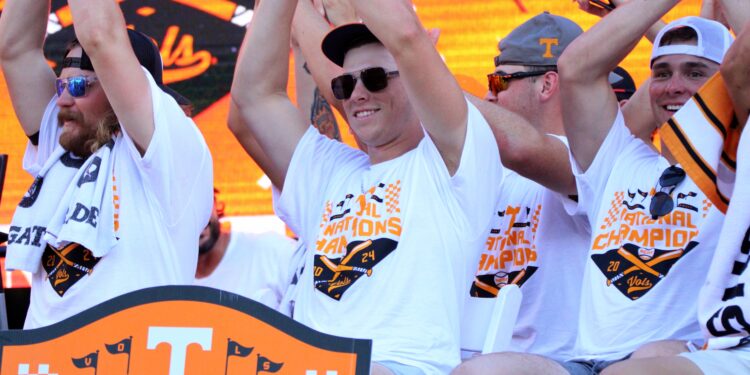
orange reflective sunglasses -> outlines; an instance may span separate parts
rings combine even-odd
[[[510,81],[514,79],[519,79],[543,75],[547,73],[547,71],[536,71],[534,72],[518,72],[509,74],[505,74],[500,72],[495,72],[487,75],[489,91],[494,95],[496,95],[500,92],[506,90],[508,86]]]

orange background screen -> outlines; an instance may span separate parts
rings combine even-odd
[[[596,22],[597,18],[579,11],[575,3],[569,0],[414,0],[418,14],[426,28],[439,28],[442,32],[437,46],[448,66],[466,90],[476,95],[484,95],[486,84],[485,75],[493,71],[493,58],[497,53],[497,42],[512,29],[531,17],[545,10],[571,18],[586,30]],[[197,114],[194,119],[203,133],[213,154],[215,177],[215,185],[222,191],[222,199],[226,204],[226,214],[233,216],[268,214],[272,213],[270,190],[257,182],[264,176],[255,164],[244,152],[226,127],[229,97],[223,97]],[[3,79],[0,74],[0,153],[10,154],[10,159],[0,205],[0,225],[9,223],[16,205],[32,182],[31,177],[22,170],[21,164],[26,139],[15,117]],[[648,77],[648,62],[651,45],[644,39],[622,65],[630,72],[638,85]],[[232,8],[234,2],[223,0],[174,0],[173,2],[192,7],[219,17]],[[698,15],[700,6],[699,0],[686,0],[666,16],[666,21],[689,15]],[[347,142],[351,144],[351,138],[344,122],[339,118],[341,132]],[[0,9],[5,2],[0,0]],[[153,17],[163,16],[157,13]]]

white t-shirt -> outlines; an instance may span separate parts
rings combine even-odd
[[[514,351],[534,353],[558,360],[567,360],[573,357],[577,332],[580,292],[585,261],[590,241],[590,228],[585,215],[568,215],[563,204],[576,205],[570,198],[565,197],[511,171],[504,177],[499,195],[499,200],[489,234],[478,264],[477,273],[470,292],[472,297],[495,298],[500,288],[512,283],[520,286],[523,296],[510,347]]]
[[[702,337],[696,314],[698,293],[706,277],[724,217],[710,202],[690,178],[686,177],[671,193],[674,203],[673,211],[655,221],[651,217],[649,207],[656,188],[669,194],[670,190],[657,185],[660,177],[670,163],[642,141],[633,137],[625,125],[622,113],[618,112],[616,120],[588,170],[583,174],[571,156],[579,188],[579,206],[587,212],[593,232],[584,278],[578,341],[582,359],[612,360],[622,358],[646,343],[669,339],[684,340]]]
[[[294,241],[279,234],[271,232],[260,234],[245,232],[233,228],[224,255],[212,273],[206,277],[196,279],[194,284],[228,291],[258,301],[276,310],[290,282],[288,270],[291,257],[296,245]]]
[[[289,168],[279,205],[279,215],[309,246],[305,269],[298,287],[294,318],[316,330],[335,335],[373,340],[373,361],[394,361],[419,368],[428,374],[447,373],[459,362],[459,317],[468,288],[466,280],[470,278],[490,220],[502,174],[498,149],[489,126],[474,106],[469,103],[468,126],[459,168],[452,178],[436,147],[427,134],[416,148],[394,159],[371,166],[366,154],[320,135],[314,127],[310,127],[297,146]]]
[[[204,139],[191,119],[186,117],[172,97],[162,91],[144,69],[149,80],[153,106],[155,130],[145,155],[142,157],[125,131],[117,138],[112,153],[120,198],[118,244],[94,266],[93,272],[77,281],[60,297],[52,287],[42,266],[33,274],[30,305],[24,328],[28,329],[50,325],[117,296],[143,288],[163,285],[192,283],[197,261],[199,235],[208,221],[213,203],[212,159]],[[56,97],[51,100],[45,111],[40,128],[38,147],[28,144],[23,163],[26,171],[36,176],[58,143],[61,127],[58,127]],[[51,168],[63,168],[60,162]],[[55,175],[50,169],[47,179]],[[52,185],[55,181],[44,182]]]

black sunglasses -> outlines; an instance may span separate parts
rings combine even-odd
[[[658,192],[652,197],[649,209],[651,216],[655,220],[670,213],[674,208],[674,201],[671,195],[675,188],[685,179],[686,175],[685,171],[681,168],[675,165],[673,165],[664,170],[659,179],[658,186],[661,186]],[[664,189],[669,189],[669,193],[665,192]]]
[[[540,76],[545,74],[549,71],[522,72],[518,72],[509,74],[505,74],[500,72],[491,73],[487,75],[488,83],[488,89],[493,95],[497,95],[498,93],[507,89],[510,81],[514,79],[520,79],[529,77]]]
[[[357,80],[361,80],[366,89],[371,92],[377,92],[385,89],[388,85],[388,78],[400,76],[398,71],[386,72],[384,68],[380,67],[374,67],[361,70],[362,71],[342,75],[335,78],[331,81],[331,87],[335,98],[339,100],[344,100],[349,99],[356,85]]]

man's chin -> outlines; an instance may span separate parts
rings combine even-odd
[[[657,119],[657,123],[656,128],[658,129],[662,127],[667,121],[673,117],[673,114],[669,113],[668,113],[661,116]]]
[[[62,147],[66,150],[72,153],[77,156],[82,157],[89,157],[92,153],[86,146],[86,142],[80,140],[76,138],[71,139],[66,137],[64,139],[61,135],[59,142]]]

